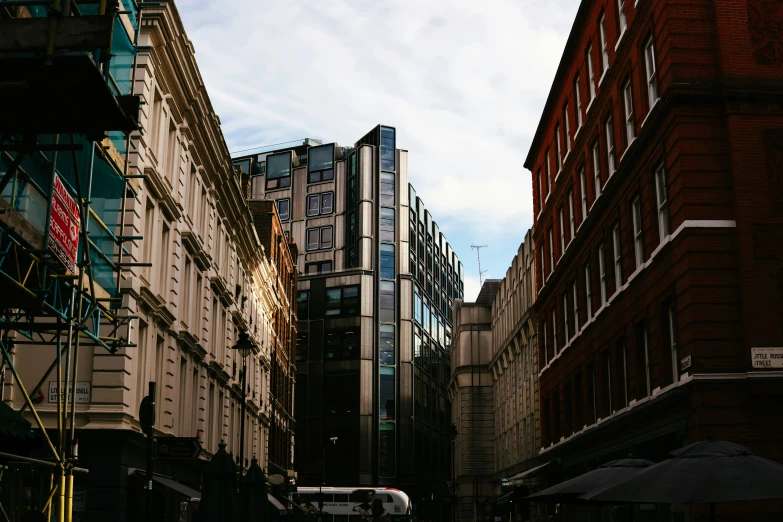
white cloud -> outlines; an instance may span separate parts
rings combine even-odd
[[[531,180],[522,164],[535,130],[579,0],[494,0],[490,2],[417,0],[390,2],[363,0],[323,0],[318,2],[255,0],[178,0],[178,4],[189,38],[194,42],[197,60],[231,150],[310,137],[350,145],[379,122],[398,127],[398,147],[409,150],[410,181],[444,230],[473,237],[489,235],[501,238],[511,226],[519,238],[532,221]]]
[[[481,288],[481,286],[478,278],[466,275],[464,278],[464,302],[475,302]]]

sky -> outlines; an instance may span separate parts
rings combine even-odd
[[[530,173],[523,166],[580,0],[317,0],[176,0],[210,98],[231,152],[308,137],[349,147],[379,123],[397,128],[397,147],[409,151],[409,179],[465,267],[465,300],[474,301],[480,287],[475,245],[488,245],[480,250],[483,278],[502,279],[533,221]]]

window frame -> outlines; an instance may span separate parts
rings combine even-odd
[[[635,260],[637,269],[641,266],[644,260],[643,255],[643,239],[641,215],[641,203],[640,196],[636,195],[631,204],[632,218],[633,227]]]
[[[291,185],[291,181],[293,166],[292,151],[286,151],[267,155],[264,160],[265,166],[265,184],[264,182],[265,191],[289,189]],[[287,174],[270,178],[269,160],[278,156],[282,156],[286,155],[288,158],[289,165]],[[274,186],[270,186],[270,182],[275,181],[278,183]]]
[[[323,215],[329,215],[334,213],[335,209],[334,201],[335,197],[335,191],[326,191],[323,192],[308,194],[306,200],[306,217],[310,218],[313,217],[317,217]],[[311,213],[310,206],[310,201],[316,198],[318,199],[318,213]],[[327,196],[331,196],[331,204],[328,211],[324,210],[324,201]]]
[[[567,291],[563,293],[563,301],[564,323],[564,345],[568,344],[569,336],[569,329],[568,312],[569,308],[568,299],[568,293]]]
[[[281,222],[286,222],[290,220],[290,208],[291,198],[282,198],[275,200],[275,205]],[[280,206],[284,201],[288,207],[284,217],[282,212],[280,210]]]
[[[553,356],[556,357],[558,353],[557,334],[557,320],[556,316],[557,306],[555,306],[552,311],[552,324],[553,328],[552,332],[553,340]]]
[[[570,135],[569,110],[569,105],[567,100],[566,100],[563,111],[564,128],[565,148],[566,155],[567,157],[571,150],[570,143]]]
[[[592,43],[590,43],[587,48],[586,53],[586,59],[588,71],[589,89],[589,93],[590,97],[589,104],[595,99],[596,95],[596,81],[594,72],[594,68],[592,60]]]
[[[333,272],[333,260],[323,260],[307,263],[305,263],[305,275],[313,275],[324,274]],[[315,266],[316,268],[316,272],[309,272],[309,268]],[[329,264],[329,270],[324,270],[322,265],[327,265],[325,264]]]
[[[618,15],[618,19],[620,30],[620,35],[618,38],[618,43],[620,39],[621,39],[628,27],[627,20],[627,16],[625,11],[624,0],[617,0]]]
[[[360,315],[361,311],[361,292],[360,285],[342,285],[344,286],[326,287],[325,292],[340,290],[339,308],[337,313],[329,313],[330,308],[328,306],[328,299],[326,300],[325,317],[342,317]],[[344,311],[346,298],[345,296],[346,290],[356,288],[356,312],[348,312]]]
[[[602,307],[606,305],[607,299],[606,273],[605,258],[605,249],[603,243],[598,247],[599,272],[600,280],[600,291],[601,303]]]
[[[581,168],[580,175],[581,207],[582,213],[582,218],[580,224],[586,220],[589,210],[587,189],[586,186],[586,173],[584,167]]]
[[[592,155],[594,175],[595,185],[595,201],[602,193],[601,169],[600,162],[600,143],[598,139],[596,139],[592,147]]]
[[[562,145],[561,140],[560,123],[556,124],[554,129],[556,137],[555,138],[555,148],[556,170],[556,175],[562,171]]]
[[[576,231],[575,227],[574,204],[574,198],[573,189],[570,189],[567,196],[568,200],[569,210],[570,232],[570,236],[569,245],[574,239]]]
[[[586,315],[589,321],[592,317],[592,295],[591,278],[590,263],[587,263],[584,268],[585,274],[585,281],[586,303]]]
[[[554,268],[554,254],[553,231],[553,227],[549,227],[549,247],[550,253],[549,251],[550,261],[550,274],[553,272]]]
[[[311,227],[306,229],[305,241],[306,245],[306,252],[310,252],[322,250],[331,250],[334,246],[334,225],[327,225],[325,226],[315,227]],[[309,232],[318,230],[318,238],[319,236],[318,246],[312,249],[309,239]],[[332,236],[330,241],[329,246],[324,246],[323,234],[326,229],[329,229]]]
[[[545,157],[546,179],[547,199],[551,193],[551,166],[550,153],[550,149],[547,149]]]
[[[605,127],[606,149],[608,170],[608,174],[607,178],[611,178],[616,171],[615,154],[615,146],[613,132],[613,120],[611,114],[610,114],[605,121]]]
[[[605,13],[602,13],[599,22],[599,35],[601,46],[601,70],[602,78],[608,70],[610,66],[609,61],[608,44],[608,40],[606,30],[605,17]]]
[[[633,102],[632,84],[630,77],[623,87],[623,101],[625,120],[627,145],[629,145],[634,141],[635,137]]]
[[[572,283],[572,291],[574,322],[574,338],[579,331],[579,304],[578,293],[578,279],[575,279]]]
[[[647,86],[648,109],[650,111],[660,97],[658,90],[657,79],[657,68],[655,60],[655,49],[652,35],[650,35],[645,42],[643,48],[643,53],[645,64],[645,75]]]
[[[562,258],[566,248],[565,237],[564,214],[564,207],[561,206],[558,211],[559,215],[560,240],[561,252],[560,254]]]
[[[669,227],[668,204],[668,199],[666,181],[666,171],[662,162],[656,169],[654,175],[654,180],[656,192],[656,204],[658,217],[659,239],[662,244],[665,239],[670,234]]]
[[[580,78],[579,74],[577,74],[574,81],[575,101],[576,116],[577,128],[577,132],[583,126],[582,108],[580,88]]]
[[[622,285],[622,268],[620,232],[619,222],[613,226],[613,246],[614,266],[615,288],[615,293],[619,292]]]
[[[320,145],[313,147],[308,147],[307,156],[308,154],[307,185],[311,184],[334,181],[335,177],[334,171],[335,169],[334,161],[335,152],[335,148],[334,144],[328,144],[324,145]],[[311,152],[314,149],[324,149],[330,147],[332,151],[331,167],[329,168],[312,169]],[[324,177],[327,172],[331,172],[330,177]],[[313,179],[314,174],[318,175],[318,179]]]

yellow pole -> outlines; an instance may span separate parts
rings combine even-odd
[[[73,498],[73,469],[69,466],[67,470],[66,481],[66,488],[67,492],[66,501],[65,518],[65,522],[72,522]]]
[[[62,468],[60,468],[60,472],[58,494],[58,503],[57,522],[65,522],[65,487],[66,483],[65,474],[65,470]]]

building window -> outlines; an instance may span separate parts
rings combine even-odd
[[[278,212],[279,217],[281,221],[288,221],[290,218],[290,199],[286,198],[287,199],[279,199],[275,201]]]
[[[307,241],[306,250],[309,251],[332,248],[333,244],[333,226],[326,226],[324,227],[320,227],[307,229],[306,232]]]
[[[538,175],[539,188],[538,193],[538,214],[540,215],[543,209],[544,191],[545,184],[542,175],[542,170],[539,168]]]
[[[678,353],[678,349],[676,339],[676,330],[674,306],[673,304],[669,304],[666,308],[666,321],[668,332],[668,344],[670,349],[672,370],[672,378],[674,383],[679,382]]]
[[[556,306],[552,311],[552,330],[553,348],[553,352],[554,356],[557,356],[558,350],[557,329]]]
[[[643,248],[641,222],[641,205],[639,196],[636,196],[632,202],[632,215],[634,239],[634,247],[636,268],[638,269],[641,265],[643,261]]]
[[[599,22],[599,26],[601,49],[601,69],[602,77],[606,72],[609,68],[609,62],[608,45],[605,21],[605,17],[606,16],[602,15]]]
[[[555,137],[556,135],[555,144],[555,151],[556,169],[556,173],[559,174],[562,169],[562,160],[561,153],[562,149],[560,128],[558,124],[555,127]]]
[[[611,116],[606,119],[605,126],[606,142],[607,152],[608,177],[611,177],[615,171],[615,152],[613,132],[613,124]]]
[[[655,173],[656,198],[658,211],[659,238],[661,243],[669,233],[667,196],[665,170],[664,169],[663,164],[660,164]]]
[[[617,371],[622,380],[622,402],[619,407],[623,408],[628,405],[628,389],[627,366],[625,340],[621,338],[616,343],[616,365]]]
[[[554,268],[554,249],[553,234],[553,230],[551,227],[549,230],[549,246],[550,268],[550,275]]]
[[[637,357],[637,382],[639,382],[638,393],[640,397],[650,396],[651,392],[650,360],[648,346],[648,338],[645,320],[637,324],[636,331]]]
[[[393,366],[396,362],[395,353],[395,326],[383,324],[384,325],[380,325],[380,357],[379,355],[380,364]]]
[[[627,28],[627,21],[624,4],[624,0],[617,0],[618,11],[618,15],[620,31],[620,36],[621,38]]]
[[[422,325],[422,300],[419,294],[415,292],[414,297],[414,320],[420,325]]]
[[[588,322],[592,316],[592,302],[591,279],[591,272],[589,262],[585,267],[584,271],[585,273],[585,281],[586,303],[586,315]]]
[[[360,355],[359,334],[358,330],[328,330],[326,334],[324,360],[354,359],[358,359]]]
[[[300,362],[307,361],[308,357],[308,332],[298,332],[296,340],[296,362]]]
[[[622,285],[621,260],[621,253],[620,236],[619,223],[613,227],[613,242],[614,264],[615,288],[615,292],[619,291]]]
[[[605,410],[603,407],[602,409],[607,417],[614,411],[613,408],[612,393],[611,360],[609,350],[605,350],[601,355],[601,359],[603,371],[605,371],[605,377],[603,381],[603,397],[605,400]]]
[[[314,274],[318,274],[331,273],[333,265],[331,259],[326,261],[322,261],[307,263],[305,265],[305,273],[309,275]]]
[[[326,181],[330,181],[334,179],[334,144],[324,145],[325,146],[311,147],[308,150],[308,183],[314,183]]]
[[[381,188],[380,186],[381,194],[381,198],[380,205],[388,207],[394,207],[396,203],[395,192],[395,174],[391,172],[381,172]]]
[[[550,159],[550,151],[548,148],[545,155],[545,162],[546,176],[545,183],[546,181],[547,198],[551,192],[551,182]]]
[[[633,103],[631,82],[629,78],[623,89],[624,97],[624,105],[626,124],[626,131],[627,143],[629,146],[635,138],[634,122],[633,117]]]
[[[648,98],[648,106],[650,110],[658,99],[658,96],[655,56],[655,52],[652,37],[649,37],[644,46],[645,67],[647,84]]]
[[[599,143],[596,139],[592,147],[592,155],[593,169],[595,180],[595,199],[597,200],[600,195],[602,191],[601,174],[600,164],[599,147]]]
[[[395,420],[395,367],[381,366],[379,370],[379,418],[382,420]]]
[[[604,250],[604,246],[605,245],[601,244],[598,249],[599,272],[600,278],[600,289],[601,305],[604,306],[606,302],[607,291],[606,286],[606,274],[605,265]]]
[[[333,206],[334,192],[325,192],[316,194],[308,195],[307,200],[307,217],[312,217],[327,214],[331,214],[333,211]]]
[[[379,318],[381,322],[391,323],[395,322],[395,282],[381,280],[379,284],[380,317]]]
[[[542,324],[544,351],[543,349],[544,365],[545,367],[548,363],[548,334],[547,323],[545,319]]]
[[[386,279],[395,279],[395,245],[384,243],[380,245],[380,277]]]
[[[568,317],[569,313],[568,296],[567,292],[563,294],[563,302],[564,324],[564,345],[568,344],[569,336],[569,319]]]
[[[594,72],[592,58],[592,47],[593,46],[589,45],[586,52],[586,60],[588,73],[589,93],[590,97],[589,104],[595,99],[596,94]]]
[[[344,287],[327,288],[326,293],[326,316],[346,316],[357,315],[359,312],[360,299],[359,298],[359,286],[348,286]]]
[[[577,129],[581,128],[583,119],[582,114],[581,94],[580,89],[580,79],[578,74],[575,79],[574,91],[576,115]]]
[[[297,320],[305,320],[309,319],[309,291],[299,291],[297,297]]]
[[[266,189],[270,190],[290,187],[291,179],[291,163],[292,153],[290,151],[266,156]]]
[[[391,422],[379,422],[379,457],[378,472],[380,477],[388,478],[392,478],[396,476],[396,450],[395,423]]]
[[[564,107],[563,113],[564,125],[564,132],[565,146],[566,156],[570,151],[570,133],[569,112],[569,108],[567,102]]]
[[[579,176],[580,180],[581,202],[581,206],[582,215],[581,217],[583,223],[588,214],[588,199],[586,185],[586,175],[583,167]]]
[[[395,153],[396,149],[395,136],[395,129],[387,127],[381,127],[381,143],[380,147],[381,151],[381,170],[390,171],[395,171]]]
[[[563,207],[560,207],[559,212],[559,217],[560,239],[560,243],[561,249],[560,254],[561,258],[565,251],[565,236],[564,215],[564,211]]]
[[[575,228],[574,205],[574,198],[572,190],[568,192],[569,217],[570,225],[570,237],[569,242],[574,240],[575,232]]]
[[[380,212],[380,240],[382,241],[395,242],[395,209],[393,208],[381,207]]]
[[[577,279],[572,284],[573,313],[574,315],[574,335],[579,332],[579,319],[578,294]]]
[[[542,286],[545,283],[546,277],[545,253],[545,249],[543,246],[538,250],[540,250],[541,258],[541,262]]]

